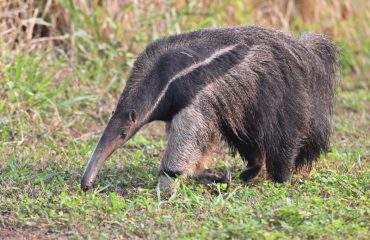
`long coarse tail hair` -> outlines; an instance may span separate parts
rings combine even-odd
[[[309,134],[296,160],[295,165],[297,169],[304,167],[311,168],[313,162],[319,158],[320,154],[328,151],[330,142],[331,129],[329,117],[332,112],[334,100],[335,89],[339,82],[339,60],[340,52],[333,42],[326,36],[316,33],[304,33],[299,40],[312,54],[312,58],[306,61],[311,61],[312,71],[311,70],[312,78],[309,83],[311,94],[313,98],[313,116]]]

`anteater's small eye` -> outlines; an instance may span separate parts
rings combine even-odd
[[[115,111],[112,111],[112,117],[114,115]]]
[[[121,128],[120,131],[120,137],[123,139],[125,139],[127,135],[127,130],[123,128]]]

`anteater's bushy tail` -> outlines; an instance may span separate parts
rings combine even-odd
[[[318,56],[323,59],[326,59],[327,61],[332,63],[337,62],[338,53],[338,49],[337,48],[329,38],[325,35],[318,33],[308,32],[310,33],[303,33],[300,38],[299,41],[307,47],[315,51]]]
[[[317,33],[303,33],[299,40],[299,41],[315,54],[315,59],[310,59],[315,62],[312,65],[316,67],[313,69],[315,72],[315,78],[314,76],[315,84],[313,90],[320,95],[317,96],[323,97],[325,102],[325,106],[331,108],[333,104],[334,94],[335,89],[338,82],[339,56],[340,54],[338,48],[334,44],[327,36]]]
[[[296,169],[305,166],[310,168],[313,162],[318,159],[321,153],[328,151],[329,145],[329,141],[331,130],[328,117],[332,111],[335,89],[338,82],[339,55],[339,51],[330,39],[323,35],[316,33],[304,33],[299,40],[312,54],[312,59],[307,59],[307,61],[311,63],[312,69],[311,68],[312,79],[310,79],[310,88],[314,103],[313,110],[313,119],[310,128],[310,132],[296,160]]]

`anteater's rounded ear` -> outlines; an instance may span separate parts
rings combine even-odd
[[[133,122],[137,121],[136,120],[136,114],[135,110],[131,109],[130,111],[129,109],[129,119]]]

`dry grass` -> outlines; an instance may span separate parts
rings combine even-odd
[[[30,51],[37,49],[52,49],[56,46],[61,46],[73,56],[78,51],[85,55],[89,54],[81,38],[89,38],[134,54],[140,51],[147,42],[159,36],[171,33],[191,30],[208,26],[237,25],[248,25],[255,24],[277,28],[286,31],[298,32],[305,31],[317,31],[322,32],[341,42],[347,43],[353,49],[350,66],[353,72],[360,74],[369,66],[368,54],[365,50],[369,46],[370,24],[370,2],[366,1],[336,0],[268,0],[214,1],[210,0],[198,1],[176,1],[142,0],[135,1],[119,0],[100,1],[96,0],[47,0],[43,1],[31,0],[7,0],[0,2],[0,46],[2,51],[21,48]]]

